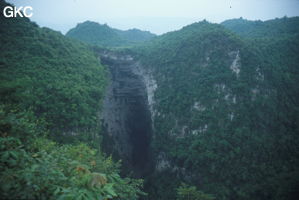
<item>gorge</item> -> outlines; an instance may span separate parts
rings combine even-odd
[[[297,200],[299,188],[299,100],[299,55],[299,17],[283,18],[266,21],[253,21],[238,19],[228,20],[220,24],[211,23],[205,20],[188,25],[178,30],[159,35],[135,29],[125,31],[112,28],[105,24],[88,21],[79,24],[65,34],[38,25],[27,18],[16,18],[10,19],[0,16],[0,194],[0,199],[78,199],[82,200],[97,199],[130,200],[241,200]],[[10,4],[0,0],[1,9]]]
[[[106,65],[110,73],[110,81],[106,93],[103,105],[102,117],[104,130],[104,139],[103,144],[106,151],[112,154],[117,158],[121,159],[124,167],[134,171],[136,176],[139,177],[149,171],[152,166],[150,147],[150,145],[152,134],[152,125],[151,116],[148,98],[147,87],[145,77],[141,72],[139,63],[135,61],[132,56],[118,53],[106,50],[107,51],[98,52],[102,64]]]

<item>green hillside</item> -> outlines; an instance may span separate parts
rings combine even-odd
[[[152,33],[135,29],[124,31],[89,21],[80,23],[65,35],[47,28],[41,28],[26,18],[5,18],[1,14],[0,19],[0,199],[51,199],[152,200],[297,200],[299,193],[299,84],[299,17],[275,19],[266,21],[251,21],[240,18],[225,21],[219,25],[203,21],[186,26],[179,30],[156,36]],[[0,11],[8,4],[0,0]],[[117,162],[108,153],[124,160]]]
[[[112,47],[127,46],[142,42],[149,40],[156,36],[149,32],[136,29],[132,29],[125,31],[114,29],[105,24],[103,25],[95,22],[87,21],[77,25],[76,27],[72,29],[67,32],[66,36],[80,40],[89,44],[107,47]]]
[[[0,22],[0,137],[0,199],[106,199],[110,198],[119,199],[137,199],[141,192],[142,181],[128,178],[121,178],[119,174],[120,164],[112,161],[111,157],[106,157],[100,150],[101,131],[99,121],[99,113],[101,109],[104,91],[107,84],[107,74],[105,69],[87,45],[81,43],[65,37],[61,33],[53,31],[47,28],[40,28],[26,18],[5,18],[1,15]],[[1,11],[7,4],[0,0]]]
[[[0,55],[1,59],[1,100],[4,104],[8,103],[11,109],[29,110],[33,111],[38,118],[45,119],[47,123],[47,127],[54,132],[65,132],[90,131],[95,128],[98,120],[97,115],[102,100],[106,82],[106,76],[104,68],[100,64],[94,54],[90,51],[88,46],[64,37],[61,33],[55,32],[46,28],[39,28],[34,23],[30,23],[28,19],[8,19],[1,17],[1,51]]]
[[[130,43],[134,44],[146,41],[151,39],[155,37],[155,35],[148,31],[142,31],[138,29],[134,28],[135,29],[131,29],[124,31],[116,29],[113,29],[119,36]]]
[[[293,17],[291,18],[285,17],[283,18],[279,18],[271,20],[264,21],[252,21],[244,19],[243,18],[227,20],[221,23],[223,26],[241,36],[252,38],[275,37],[279,37],[291,35],[296,34],[298,34],[299,30],[299,17]]]
[[[274,40],[264,39],[261,43],[244,40],[227,30],[223,26],[202,21],[185,27],[181,30],[165,34],[155,39],[144,46],[135,50],[142,64],[153,73],[158,86],[155,92],[154,119],[155,138],[152,147],[156,157],[156,166],[165,166],[166,162],[170,166],[157,170],[147,182],[149,193],[154,195],[148,199],[175,199],[175,193],[171,192],[183,182],[196,186],[205,193],[212,194],[218,199],[296,199],[298,188],[299,173],[297,168],[298,164],[298,126],[299,118],[298,87],[299,39],[295,34],[293,28],[285,32],[285,37],[279,37]],[[294,24],[298,23],[298,18],[291,18]],[[277,24],[285,27],[283,21]]]

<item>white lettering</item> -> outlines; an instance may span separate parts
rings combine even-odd
[[[33,13],[33,8],[31,6],[27,6],[23,7],[23,6],[16,8],[18,7],[6,6],[3,10],[3,14],[6,18],[19,17],[17,16],[22,17],[32,17]]]
[[[14,16],[14,12],[13,7],[9,6],[6,6],[3,11],[4,16],[8,18],[13,17]]]
[[[23,17],[21,10],[24,8],[22,6],[17,9],[15,6],[14,10],[15,14],[14,12],[14,17],[17,17],[18,14],[20,17]]]
[[[25,8],[24,6],[23,13],[24,11],[24,16],[29,18],[32,17],[33,13],[32,12],[33,8],[30,6],[26,6]],[[28,8],[31,12],[28,16],[27,10]]]

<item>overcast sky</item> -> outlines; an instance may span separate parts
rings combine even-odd
[[[259,19],[263,20],[272,19],[278,17],[289,16],[299,16],[299,0],[6,0],[18,6],[33,6],[33,15],[31,19],[41,26],[46,26],[64,33],[75,26],[77,23],[89,20],[95,21],[102,24],[107,23],[109,26],[125,30],[132,28],[137,28],[150,31],[154,33],[159,34],[179,29],[185,25],[205,19],[211,22],[219,23],[227,19],[243,17],[247,19],[254,20]]]

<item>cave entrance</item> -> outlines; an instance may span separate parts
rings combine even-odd
[[[142,169],[146,168],[149,160],[149,154],[150,136],[150,132],[151,128],[150,119],[148,113],[147,111],[146,113],[147,106],[141,98],[139,99],[137,98],[130,108],[130,112],[128,114],[127,124],[129,128],[130,142],[131,140],[132,148],[132,164],[135,168]]]
[[[121,55],[111,52],[100,52],[101,63],[107,66],[110,72],[110,84],[107,89],[103,106],[103,122],[106,134],[105,134],[103,142],[106,153],[107,152],[122,160],[125,171],[133,171],[138,176],[144,176],[151,166],[150,151],[151,131],[151,120],[147,97],[145,85],[141,76],[136,73],[137,64],[129,55]]]

